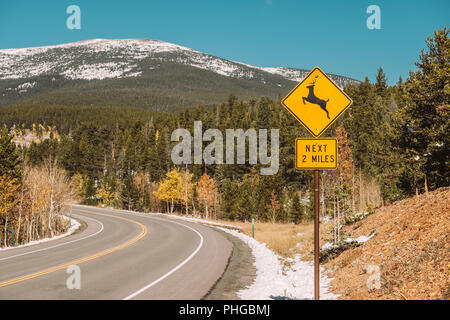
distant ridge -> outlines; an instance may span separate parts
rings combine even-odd
[[[200,103],[208,105],[222,101],[228,94],[233,93],[243,98],[258,97],[264,95],[274,98],[287,92],[307,74],[308,70],[280,67],[258,67],[209,55],[193,49],[163,41],[146,39],[92,39],[72,43],[39,47],[0,50],[0,89],[1,105],[28,103],[71,104],[101,104],[130,105],[158,110],[170,110],[193,106]],[[341,87],[359,83],[357,80],[338,75],[329,75]],[[66,95],[79,96],[81,91],[83,95],[77,99],[72,99]]]

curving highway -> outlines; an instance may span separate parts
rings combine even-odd
[[[85,222],[87,226],[83,231],[64,238],[32,246],[0,251],[0,300],[13,299],[160,299],[168,300],[179,299],[200,299],[207,294],[224,272],[232,249],[232,244],[224,237],[212,228],[202,225],[153,215],[132,213],[125,211],[95,208],[83,206],[72,206],[72,216]],[[80,269],[81,289],[68,289],[66,283],[71,274],[65,273],[70,265],[77,265]]]

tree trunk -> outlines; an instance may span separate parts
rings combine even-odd
[[[340,205],[339,196],[337,199],[337,217],[338,215],[337,224],[338,224],[337,235],[338,242],[340,242]]]
[[[217,220],[217,202],[216,204],[217,200],[217,196],[215,193],[214,198],[214,219]]]
[[[27,215],[26,220],[26,230],[25,228],[26,234],[26,243],[30,242],[29,241],[29,237],[30,223]]]
[[[53,191],[52,189],[50,196],[50,211],[48,221],[48,229],[49,227],[51,237],[55,236],[53,230],[52,225],[54,213],[54,204],[53,195]]]
[[[370,192],[369,194],[370,189],[368,185],[366,192],[367,197],[366,198],[366,204],[370,203]]]
[[[194,194],[192,197],[193,214],[194,218],[196,215],[196,210],[195,205]]]
[[[30,234],[30,241],[33,241],[35,236],[36,231],[37,219],[33,219],[32,224],[32,226]]]
[[[18,245],[20,240],[21,223],[21,219],[23,207],[23,200],[24,194],[23,185],[21,189],[21,197],[19,209],[18,225],[15,237],[15,241]]]
[[[188,215],[188,189],[187,176],[187,172],[185,172],[185,199],[186,211],[186,215]]]
[[[360,167],[359,174],[359,191],[360,197],[359,202],[359,211],[362,212],[364,210],[363,205],[363,196],[362,179],[362,170]]]
[[[4,232],[4,245],[6,248],[7,244],[7,228],[8,218],[8,214],[9,213],[5,212],[5,217]]]
[[[51,237],[55,236],[54,235],[52,225],[54,213],[54,198],[55,176],[55,172],[56,160],[54,160],[51,156],[48,161],[49,178],[50,190],[50,203],[49,214],[47,218],[47,227]],[[44,223],[42,223],[42,228],[44,227]]]
[[[333,203],[333,214],[334,228],[333,232],[334,242],[335,244],[337,241],[337,225],[336,220],[337,222],[336,209],[336,196],[334,196]]]
[[[352,163],[352,214],[356,213],[355,212],[355,187],[354,170],[354,163]]]
[[[38,223],[36,221],[35,228],[34,240],[38,240],[40,238],[39,229]],[[41,229],[41,233],[42,235],[42,230],[43,226],[42,219],[41,220],[41,226],[40,224]]]
[[[32,235],[33,227],[34,219],[29,222],[28,238],[27,242],[33,241],[32,240]]]
[[[106,148],[105,150],[104,157],[103,172],[103,176],[105,177],[107,173],[107,159]]]

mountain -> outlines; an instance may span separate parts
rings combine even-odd
[[[0,50],[0,106],[27,103],[39,103],[55,105],[108,105],[141,107],[161,111],[172,111],[180,108],[196,106],[200,104],[208,105],[223,102],[231,92],[242,99],[255,98],[265,95],[274,98],[287,93],[307,74],[308,70],[289,68],[259,67],[220,58],[185,47],[157,40],[141,39],[122,39],[118,40],[95,39],[80,42],[51,46]],[[360,82],[340,75],[329,75],[339,86],[343,87]]]

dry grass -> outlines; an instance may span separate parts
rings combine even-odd
[[[312,259],[312,252],[308,252],[308,248],[313,249],[313,223],[291,224],[260,222],[255,222],[255,239],[265,244],[272,250],[281,256],[286,257],[291,257],[297,253],[311,255]],[[242,232],[251,237],[252,235],[252,226],[251,222],[239,222],[223,220],[215,220],[207,219],[212,222],[213,222],[226,224],[236,226],[241,228]]]

